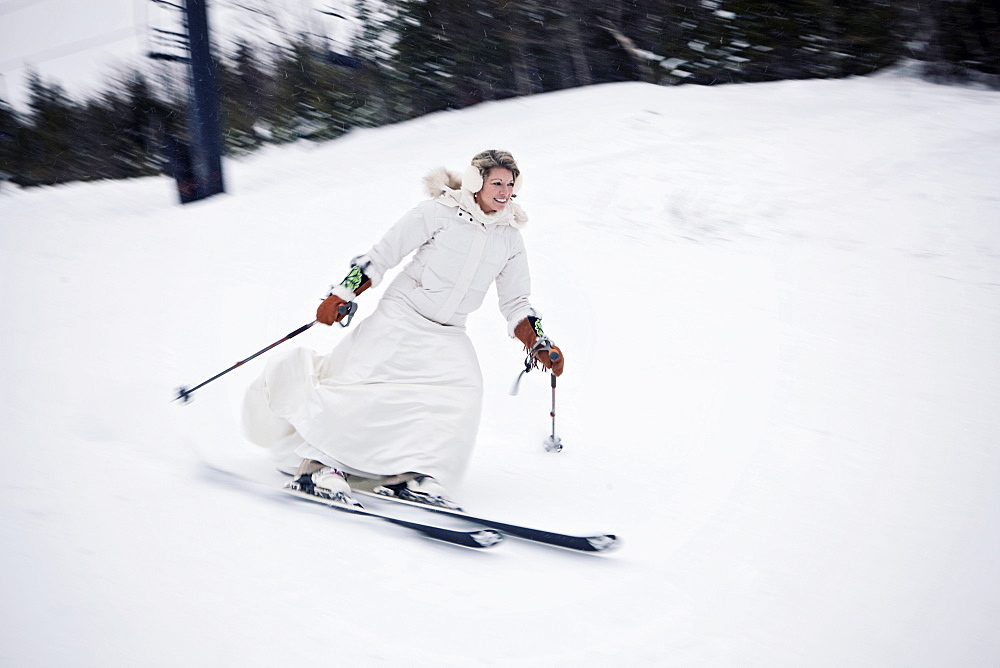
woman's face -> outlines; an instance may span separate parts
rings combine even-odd
[[[475,195],[476,201],[485,213],[492,213],[504,210],[508,203],[513,192],[514,178],[512,171],[501,167],[495,167],[490,169],[484,180],[483,188]]]

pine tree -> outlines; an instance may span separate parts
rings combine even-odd
[[[20,183],[20,170],[23,166],[23,160],[21,154],[22,137],[24,129],[20,119],[14,110],[4,101],[0,99],[0,189],[8,181]]]
[[[47,85],[35,71],[28,74],[29,105],[28,126],[22,134],[24,150],[23,157],[25,163],[22,175],[28,185],[52,184],[86,177],[86,173],[80,169],[76,131],[79,126],[79,108],[67,97],[60,85]]]
[[[222,61],[218,64],[222,85],[222,109],[224,121],[224,146],[227,153],[242,154],[252,152],[261,146],[263,139],[258,132],[258,125],[265,114],[270,100],[273,96],[274,86],[257,57],[255,48],[244,38],[237,41],[232,65]]]
[[[353,125],[360,127],[375,127],[390,123],[397,119],[393,116],[390,103],[392,95],[389,89],[393,78],[390,69],[391,54],[383,39],[388,32],[388,25],[392,18],[392,14],[382,10],[384,5],[366,0],[355,0],[354,7],[360,29],[355,39],[353,52],[361,64],[353,73],[354,88],[357,94],[357,106],[352,114]]]
[[[664,57],[666,83],[696,83],[707,84],[841,76],[866,73],[893,63],[897,59],[898,48],[888,29],[894,15],[890,3],[855,0],[790,0],[783,2],[752,0],[688,0],[672,4],[673,15],[666,20],[668,28],[655,50]]]
[[[941,80],[981,80],[1000,88],[1000,9],[1000,3],[977,0],[929,0],[926,7],[925,25],[928,29],[925,59],[931,64],[929,72],[933,78]]]

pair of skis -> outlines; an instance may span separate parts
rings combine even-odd
[[[477,529],[471,530],[451,529],[432,524],[407,520],[363,507],[350,505],[287,487],[283,491],[298,498],[321,504],[340,511],[382,520],[440,541],[477,549],[492,547],[501,543],[507,535],[534,542],[576,551],[589,552],[604,552],[617,546],[618,538],[611,534],[601,534],[589,536],[579,536],[547,531],[471,515],[463,511],[413,502],[392,496],[386,496],[371,490],[354,488],[354,493],[360,496],[382,500],[391,503],[412,507],[447,516],[478,525]]]
[[[354,490],[358,494],[442,514],[478,525],[479,529],[466,531],[446,528],[427,523],[410,521],[362,507],[327,499],[295,488],[285,487],[283,491],[301,499],[322,504],[341,511],[382,520],[438,540],[477,549],[491,547],[501,543],[506,535],[567,549],[585,552],[604,552],[617,546],[618,538],[612,534],[601,534],[589,536],[577,536],[541,530],[470,515],[462,511],[412,502],[392,496],[377,494],[372,487]],[[295,330],[279,340],[192,388],[180,387],[174,400],[189,403],[195,391],[284,342],[300,334],[315,325],[314,321]],[[554,374],[551,379],[553,432],[546,442],[546,450],[557,451],[562,450],[561,439],[555,436],[555,398],[556,378]],[[551,349],[551,342],[542,336],[528,357],[511,393],[515,395],[518,382],[533,367],[533,355],[536,350]],[[340,323],[343,328],[349,325],[357,309],[354,301],[340,306],[340,314],[347,317]]]

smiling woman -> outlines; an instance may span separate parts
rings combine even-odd
[[[504,168],[499,167],[490,169],[485,179],[484,187],[475,195],[476,202],[485,213],[495,213],[502,210],[506,207],[515,183],[515,179],[511,171]]]
[[[476,156],[464,174],[462,182],[463,190],[475,193],[474,201],[485,213],[495,213],[505,209],[510,198],[515,197],[522,184],[520,171],[510,153],[503,151],[489,150]]]
[[[413,252],[411,261],[388,287],[374,314],[359,324],[344,341],[324,357],[302,348],[272,362],[247,392],[244,407],[244,429],[250,440],[269,449],[278,465],[297,471],[288,488],[349,504],[354,504],[345,473],[378,480],[383,492],[421,503],[458,508],[445,488],[460,481],[473,450],[481,416],[482,378],[477,355],[465,331],[466,316],[478,309],[494,283],[510,337],[520,339],[535,363],[561,375],[565,358],[542,331],[540,315],[529,302],[530,276],[521,229],[528,217],[512,199],[520,188],[520,171],[511,153],[491,149],[475,156],[460,179],[441,168],[424,179],[430,198],[402,217],[370,251],[354,258],[347,278],[333,288],[317,310],[316,321],[329,325],[342,320],[349,311],[347,305]]]

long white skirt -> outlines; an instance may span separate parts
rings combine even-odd
[[[254,443],[344,468],[360,474],[383,475],[417,472],[433,476],[447,486],[459,483],[473,450],[481,416],[482,377],[478,359],[464,328],[443,326],[423,318],[404,305],[383,298],[372,315],[358,324],[326,357],[302,347],[271,360],[260,377],[249,387],[244,404],[244,432]]]

